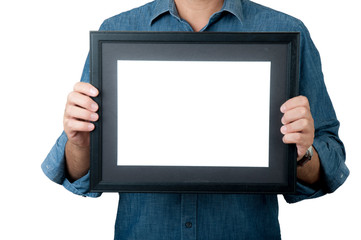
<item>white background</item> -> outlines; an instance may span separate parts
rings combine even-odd
[[[81,72],[89,46],[89,30],[97,30],[103,20],[111,16],[147,2],[143,0],[122,1],[108,0],[47,1],[43,0],[26,1],[22,0],[0,2],[0,22],[1,26],[0,41],[0,103],[1,108],[0,129],[1,191],[0,220],[0,239],[112,239],[117,205],[117,194],[105,194],[99,199],[84,198],[73,195],[47,179],[40,169],[40,165],[62,130],[62,116],[67,94],[80,78]],[[340,135],[347,148],[347,163],[351,171],[351,175],[344,185],[334,194],[317,199],[289,205],[280,196],[280,220],[283,239],[361,239],[359,218],[361,211],[359,200],[360,193],[361,167],[359,149],[361,132],[360,127],[360,103],[359,94],[361,89],[360,68],[360,9],[358,1],[345,0],[341,1],[287,0],[258,0],[259,3],[272,7],[302,19],[310,31],[313,39],[321,54],[326,83],[341,124]]]

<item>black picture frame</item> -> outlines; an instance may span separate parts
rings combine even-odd
[[[282,142],[282,135],[280,131],[282,114],[279,109],[286,100],[298,95],[299,61],[299,32],[250,32],[242,33],[210,32],[201,33],[179,32],[120,32],[92,31],[90,35],[90,81],[100,92],[99,96],[93,99],[99,104],[99,119],[95,124],[95,129],[91,134],[90,171],[90,192],[153,192],[184,193],[294,193],[296,182],[296,147],[292,144],[287,145]],[[269,149],[269,167],[244,167],[170,166],[118,166],[117,161],[117,64],[117,60],[205,61],[271,61],[270,96]],[[254,89],[256,95],[258,89]]]

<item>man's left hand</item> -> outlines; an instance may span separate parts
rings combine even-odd
[[[309,147],[313,144],[315,128],[314,130],[314,121],[311,114],[309,102],[307,97],[301,96],[297,96],[285,102],[281,107],[281,112],[284,114],[281,120],[283,125],[281,128],[281,133],[284,134],[283,142],[287,144],[296,144],[298,156],[297,155],[297,160],[302,159],[306,152]]]

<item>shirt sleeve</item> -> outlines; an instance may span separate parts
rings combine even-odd
[[[297,181],[296,194],[292,195],[284,195],[285,200],[290,203],[294,203],[306,199],[316,198],[335,191],[339,187],[343,184],[349,175],[349,171],[345,163],[346,155],[344,146],[338,135],[340,124],[337,118],[325,85],[322,70],[320,56],[306,28],[302,25],[300,55],[300,94],[307,97],[310,103],[311,111],[314,120],[315,128],[315,136],[313,146],[319,156],[321,164],[321,179],[320,183],[314,186],[308,186]]]
[[[65,168],[65,145],[67,141],[67,135],[63,132],[60,136],[42,164],[41,167],[45,175],[52,181],[58,184],[63,185],[66,189],[75,194],[83,196],[94,197],[100,197],[101,193],[89,193],[90,186],[89,179],[89,173],[77,180],[71,183],[66,177]]]

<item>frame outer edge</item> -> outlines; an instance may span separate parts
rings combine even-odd
[[[99,132],[92,131],[90,134],[90,192],[100,192],[97,189],[102,178],[101,174],[102,170],[101,157],[101,106],[101,87],[99,79],[101,77],[101,73],[97,67],[98,63],[100,60],[100,54],[101,49],[100,49],[98,44],[99,36],[99,32],[91,31],[90,34],[90,54],[89,58],[90,74],[89,72],[90,80],[90,84],[91,84],[98,88],[99,92],[99,97],[93,98],[99,105],[99,119],[96,123],[94,121],[95,127],[99,129]],[[96,150],[99,149],[99,151]]]

